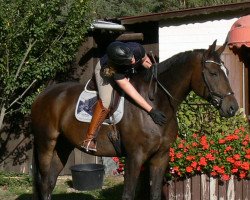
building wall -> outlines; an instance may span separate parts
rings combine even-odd
[[[209,21],[205,21],[197,22],[193,21],[176,24],[168,24],[168,22],[159,22],[159,51],[160,61],[164,60],[178,53],[183,51],[195,49],[206,48],[213,43],[213,41],[217,39],[217,45],[222,45],[225,41],[227,34],[230,29],[232,25],[238,18],[232,18],[230,19],[225,19]]]

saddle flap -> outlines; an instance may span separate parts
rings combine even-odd
[[[98,96],[97,91],[93,90],[94,88],[92,83],[93,79],[86,84],[84,91],[83,90],[81,94],[80,95],[76,105],[75,114],[76,119],[82,122],[90,122],[92,118],[93,110],[95,106],[95,104],[98,99],[97,94]],[[104,124],[118,123],[122,118],[124,110],[124,97],[114,90],[114,92],[112,96],[112,101],[110,109],[110,113],[108,119],[105,120]]]

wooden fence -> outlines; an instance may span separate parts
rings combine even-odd
[[[229,181],[222,182],[215,178],[210,177],[204,174],[199,176],[198,175],[181,181],[170,181],[166,184],[165,184],[163,188],[164,200],[250,200],[250,180],[238,180],[233,175]]]

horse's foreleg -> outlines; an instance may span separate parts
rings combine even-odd
[[[129,156],[126,159],[125,169],[124,184],[124,188],[123,193],[122,200],[133,200],[135,196],[135,191],[138,179],[140,172],[141,167],[144,161],[143,156],[138,153],[137,155]]]
[[[156,155],[150,160],[150,200],[161,200],[162,187],[163,179],[168,161],[168,157],[167,153],[162,154]]]

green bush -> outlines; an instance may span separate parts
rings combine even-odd
[[[243,126],[245,127],[249,126],[247,120],[243,113],[242,109],[239,110],[234,117],[228,118],[221,117],[216,109],[210,104],[206,101],[197,96],[195,93],[191,92],[187,98],[187,101],[182,103],[178,111],[178,115],[179,135],[180,137],[184,137],[191,134],[191,135],[196,132],[200,132],[208,134],[214,134],[222,132],[231,132]]]

